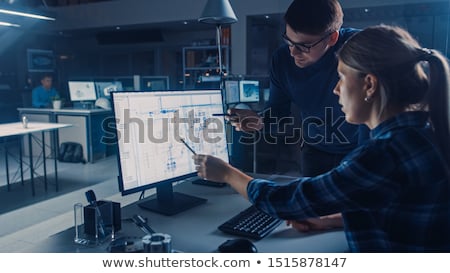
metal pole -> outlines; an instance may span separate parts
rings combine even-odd
[[[221,26],[222,25],[218,24],[216,26],[216,37],[217,41],[216,41],[218,49],[219,68],[219,74],[221,78],[223,76],[222,63],[221,42]]]

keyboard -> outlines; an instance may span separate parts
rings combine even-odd
[[[271,232],[280,224],[281,224],[282,220],[273,217],[259,210],[255,206],[251,206],[243,211],[236,215],[219,226],[218,229],[225,233],[231,234],[253,239],[258,240],[263,238]]]

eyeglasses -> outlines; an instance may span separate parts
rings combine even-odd
[[[311,49],[312,48],[317,45],[331,35],[334,32],[330,32],[325,35],[317,41],[313,43],[309,44],[301,43],[296,43],[292,41],[287,37],[286,33],[283,33],[282,36],[283,39],[289,47],[295,47],[298,51],[306,53],[309,53]]]

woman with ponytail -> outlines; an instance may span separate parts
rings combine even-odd
[[[422,48],[408,32],[398,27],[380,25],[367,28],[351,37],[337,53],[339,81],[334,90],[348,122],[354,124],[365,124],[371,129],[371,138],[344,158],[338,167],[320,176],[297,179],[286,184],[260,179],[255,179],[214,157],[206,155],[194,155],[199,176],[211,180],[227,182],[260,209],[278,218],[302,220],[342,212],[344,227],[350,250],[354,252],[450,252],[450,109],[449,66],[445,57],[439,51]]]

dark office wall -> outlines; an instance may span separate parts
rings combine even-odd
[[[97,33],[102,31],[91,30],[87,33],[80,34],[64,33],[56,45],[57,49],[57,54],[64,57],[59,60],[59,72],[62,82],[72,78],[93,77],[107,77],[141,75],[158,75],[169,76],[170,84],[171,88],[177,88],[178,83],[182,76],[181,54],[183,46],[190,46],[197,41],[210,40],[213,44],[215,32],[213,28],[206,30],[189,31],[183,30],[169,30],[165,29],[161,30],[162,40],[147,42],[138,42],[135,40],[126,38],[123,33],[117,37],[125,40],[120,43],[106,43],[100,42],[97,38]]]
[[[40,72],[28,72],[28,66],[27,49],[36,49],[55,50],[54,45],[54,39],[50,36],[45,35],[45,38],[36,32],[23,29],[19,30],[12,30],[13,36],[8,30],[0,34],[0,40],[6,42],[0,44],[0,123],[18,121],[19,119],[17,108],[31,105],[31,96],[30,89],[25,90],[27,76],[33,79],[33,87],[39,83]],[[56,82],[58,81],[58,76],[56,73],[54,77]],[[12,41],[8,39],[13,39]]]

